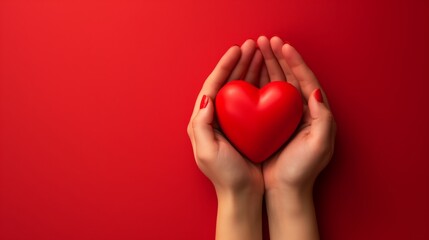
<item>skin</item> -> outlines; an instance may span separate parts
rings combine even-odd
[[[232,47],[226,52],[205,82],[197,98],[188,128],[188,134],[191,141],[196,162],[201,171],[210,179],[214,186],[217,194],[218,202],[216,233],[216,239],[246,239],[253,240],[262,239],[262,202],[264,190],[263,176],[260,165],[255,165],[241,155],[225,138],[221,133],[214,128],[214,107],[213,100],[219,90],[225,82],[245,76],[249,82],[256,83],[259,76],[259,67],[262,62],[262,55],[256,48],[256,43],[252,40],[248,40],[240,47],[236,46]],[[200,109],[200,103],[204,94],[209,98],[206,108]]]
[[[315,76],[305,63],[297,51],[290,44],[284,44],[280,38],[274,37],[270,40],[262,35],[257,41],[247,40],[241,47],[235,46],[229,49],[206,80],[197,98],[188,127],[188,134],[192,143],[195,160],[198,166],[214,185],[218,200],[218,209],[216,231],[216,239],[262,239],[262,200],[265,194],[271,239],[319,239],[312,195],[313,184],[320,171],[327,165],[333,153],[336,127],[325,95],[323,93],[323,104],[315,99],[315,91],[321,88]],[[270,159],[261,164],[257,165],[242,156],[225,138],[216,128],[213,99],[224,83],[234,79],[243,79],[256,86],[261,87],[272,81],[287,81],[300,90],[304,99],[304,113],[302,122],[292,140]],[[200,110],[200,104],[204,94],[209,98],[205,107]]]
[[[287,81],[300,90],[305,102],[302,122],[292,140],[282,149],[270,159],[265,162],[262,168],[265,186],[265,196],[269,221],[270,238],[274,240],[281,239],[298,239],[302,240],[309,239],[319,239],[316,217],[314,209],[312,193],[314,182],[317,176],[330,160],[333,153],[336,129],[336,125],[330,110],[327,98],[323,93],[323,103],[316,100],[315,93],[317,89],[322,89],[314,74],[306,64],[296,50],[289,44],[284,44],[280,38],[274,37],[269,40],[265,37],[260,37],[257,42],[265,59],[269,75],[271,80]]]

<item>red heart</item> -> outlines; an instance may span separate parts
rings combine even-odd
[[[264,161],[280,148],[288,139],[292,135],[299,123],[303,112],[303,105],[301,96],[298,90],[290,84],[284,81],[278,81],[272,82],[260,89],[242,80],[235,80],[224,85],[217,95],[215,101],[217,118],[222,131],[232,144],[244,155],[254,162],[257,163]]]

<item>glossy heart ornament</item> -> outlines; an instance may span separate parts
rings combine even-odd
[[[218,93],[215,102],[217,118],[221,129],[230,142],[244,155],[252,161],[256,163],[262,162],[268,158],[280,148],[289,138],[293,133],[298,125],[302,116],[303,108],[302,98],[298,90],[292,85],[284,81],[275,81],[270,83],[259,89],[252,85],[242,80],[234,80],[224,85]]]

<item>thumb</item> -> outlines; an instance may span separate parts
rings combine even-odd
[[[330,111],[326,105],[324,101],[324,97],[320,88],[313,90],[308,100],[308,104],[310,115],[312,119],[311,126],[311,135],[317,139],[321,141],[325,141],[329,140],[332,131],[333,123],[333,117]]]
[[[217,151],[217,145],[215,137],[214,130],[212,125],[214,116],[214,106],[212,101],[209,96],[204,95],[201,101],[200,108],[197,113],[192,122],[192,126],[194,134],[195,142],[195,150],[196,158],[200,159],[204,159],[211,158]]]

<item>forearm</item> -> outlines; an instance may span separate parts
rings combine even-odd
[[[312,192],[312,188],[307,189],[309,190],[301,191],[292,189],[272,190],[266,192],[267,209],[269,222],[270,240],[276,240],[284,239],[293,240],[315,240],[319,239],[319,236],[315,211],[313,203]]]
[[[229,240],[227,239],[236,240],[240,239],[257,240],[262,239],[262,195],[253,194],[235,193],[227,193],[223,192],[218,194],[218,206],[216,230],[216,240]]]

